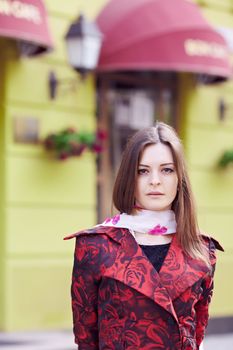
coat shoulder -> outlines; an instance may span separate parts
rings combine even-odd
[[[204,243],[209,251],[209,256],[211,265],[215,266],[217,259],[216,249],[217,250],[224,251],[224,249],[222,246],[216,239],[209,235],[203,234],[202,235],[202,239]]]
[[[203,240],[208,246],[210,251],[211,250],[216,250],[216,249],[221,251],[224,252],[224,248],[222,246],[216,239],[209,235],[205,234],[201,234]]]
[[[63,240],[68,240],[73,238],[77,238],[81,236],[93,234],[98,234],[100,233],[99,230],[95,230],[94,227],[92,228],[86,229],[78,231],[75,232],[64,237]]]
[[[68,240],[73,238],[77,238],[85,236],[88,237],[93,237],[93,235],[98,237],[100,236],[104,236],[117,242],[117,243],[121,243],[121,241],[125,234],[125,229],[116,228],[112,227],[107,227],[99,225],[98,225],[91,228],[79,231],[64,237],[64,240]]]

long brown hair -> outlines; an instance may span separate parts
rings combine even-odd
[[[147,146],[158,143],[161,143],[168,146],[172,152],[178,179],[178,189],[177,194],[172,204],[172,210],[174,210],[177,222],[177,237],[180,244],[185,253],[194,258],[203,260],[209,266],[209,260],[207,252],[203,244],[199,229],[198,228],[196,212],[193,195],[186,167],[184,156],[183,147],[177,134],[173,128],[166,124],[158,121],[155,126],[141,130],[135,133],[127,143],[116,179],[113,191],[113,203],[117,210],[131,215],[134,209],[136,181],[139,161],[143,151]]]

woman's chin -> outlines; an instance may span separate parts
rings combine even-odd
[[[153,205],[149,205],[145,206],[143,206],[146,210],[157,211],[161,211],[168,210],[172,207],[168,206],[163,206],[155,205],[157,206]]]

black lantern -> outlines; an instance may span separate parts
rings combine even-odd
[[[65,37],[67,46],[68,59],[71,66],[82,75],[85,75],[87,72],[92,71],[97,67],[103,36],[95,23],[87,21],[83,15],[80,15],[76,22],[72,23]]]
[[[76,21],[70,25],[70,27],[65,37],[66,41],[67,51],[69,64],[80,74],[82,79],[84,79],[87,73],[93,71],[97,67],[103,36],[95,23],[87,21],[83,15],[80,15]],[[77,84],[77,80],[73,81],[69,79],[58,79],[55,72],[51,71],[48,78],[49,95],[52,100],[56,98],[58,86],[62,84],[69,84],[72,89]]]

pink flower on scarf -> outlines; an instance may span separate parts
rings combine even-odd
[[[162,227],[159,225],[156,226],[149,231],[148,233],[152,235],[157,235],[166,233],[168,229],[166,228],[168,227],[162,226]]]
[[[116,225],[120,219],[120,214],[115,215],[114,217],[110,218],[106,218],[104,222],[106,224],[110,222],[112,222],[113,225]]]
[[[112,219],[110,218],[106,218],[104,222],[104,223],[108,223],[111,222]]]
[[[117,224],[120,219],[120,214],[115,215],[112,219],[112,224],[115,225]]]

